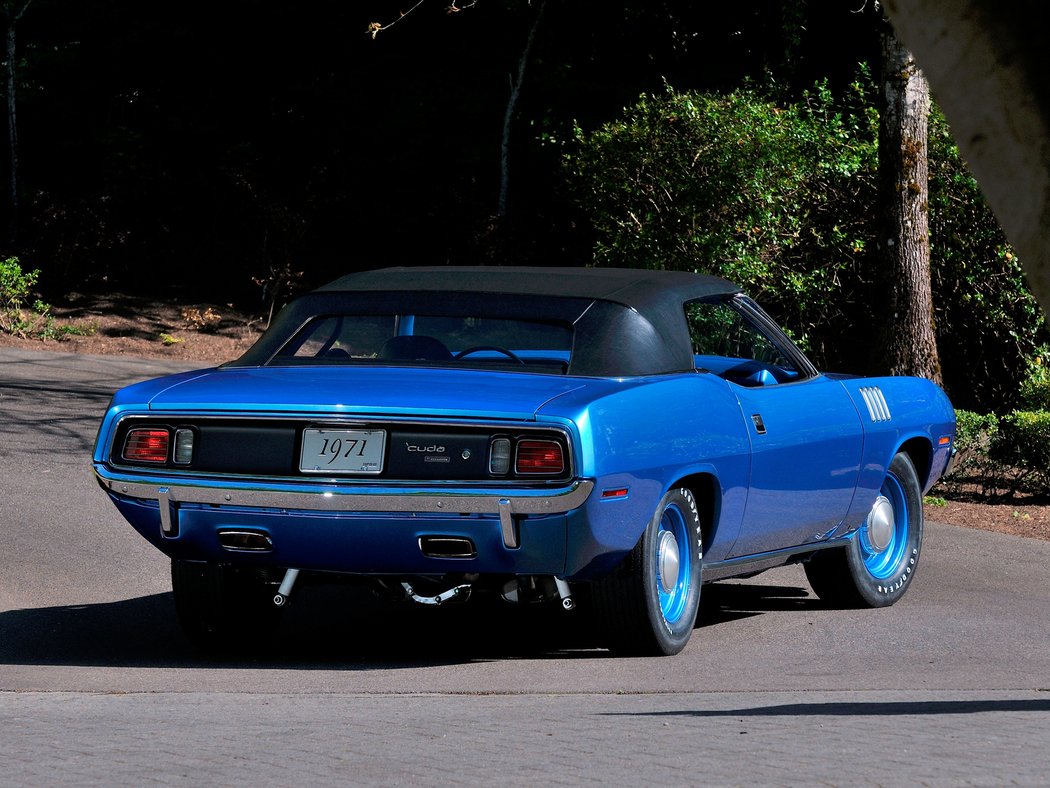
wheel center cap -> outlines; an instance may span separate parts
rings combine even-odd
[[[657,554],[657,564],[660,586],[664,593],[670,594],[676,587],[678,580],[680,561],[680,555],[678,543],[673,533],[669,531],[663,531],[660,536]]]
[[[889,499],[880,495],[875,502],[867,518],[867,532],[868,540],[872,548],[878,552],[884,551],[891,543],[895,528],[895,519],[893,506]]]

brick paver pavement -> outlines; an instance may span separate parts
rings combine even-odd
[[[688,784],[1045,785],[1050,779],[1050,692],[713,693],[630,695],[355,695],[0,693],[0,785],[305,785],[341,783],[358,785],[539,784],[684,785]]]

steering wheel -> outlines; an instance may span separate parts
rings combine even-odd
[[[454,359],[458,360],[473,353],[483,351],[490,351],[497,352],[506,356],[521,365],[525,365],[525,361],[517,355],[511,351],[497,346],[493,346],[481,345],[468,348],[459,352],[454,355]]]

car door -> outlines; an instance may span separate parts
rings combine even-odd
[[[725,379],[740,405],[751,443],[751,466],[743,523],[729,557],[761,553],[827,539],[845,517],[854,495],[859,476],[862,447],[862,428],[859,413],[840,383],[819,374],[790,341],[752,301],[739,297],[715,302],[694,302],[686,307],[698,367]]]

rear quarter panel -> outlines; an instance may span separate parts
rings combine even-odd
[[[694,474],[709,474],[717,480],[716,499],[717,523],[704,555],[718,561],[735,541],[743,513],[749,469],[750,444],[738,403],[725,382],[711,374],[685,373],[674,375],[591,384],[547,403],[537,415],[539,420],[560,423],[578,430],[577,462],[579,475],[595,479],[595,492],[569,525],[567,574],[580,577],[607,571],[635,545],[665,492],[677,481]],[[603,491],[627,488],[626,497],[602,498]]]
[[[108,455],[107,450],[117,423],[122,415],[129,412],[141,413],[148,411],[148,404],[155,397],[175,386],[210,374],[215,369],[203,369],[184,372],[152,379],[129,385],[117,391],[112,397],[101,422],[93,451],[93,462],[103,462]]]

